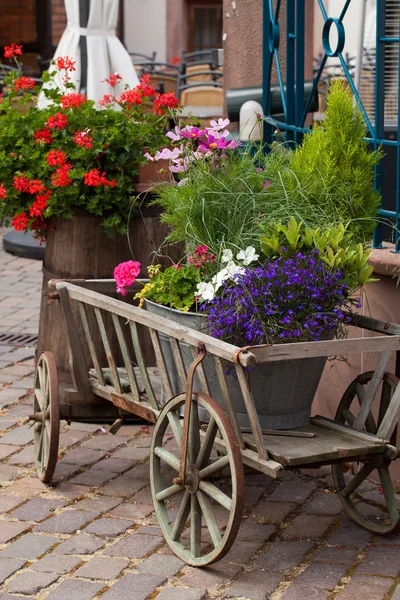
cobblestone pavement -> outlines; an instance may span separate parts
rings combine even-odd
[[[31,430],[26,422],[31,406],[34,364],[34,349],[0,346],[0,600],[35,598],[39,600],[146,600],[202,600],[208,598],[243,598],[247,600],[390,600],[400,600],[400,536],[384,537],[374,536],[354,525],[344,514],[332,488],[332,480],[328,469],[287,473],[279,483],[260,475],[246,476],[246,510],[238,538],[229,554],[214,566],[203,569],[190,568],[172,555],[161,536],[153,511],[149,486],[148,457],[151,433],[139,425],[126,425],[114,436],[104,432],[99,425],[75,423],[62,425],[59,456],[53,485],[45,486],[36,478]],[[41,279],[38,262],[18,259],[0,252],[0,292],[1,330],[36,331]],[[375,513],[380,499],[379,489],[368,481],[363,488],[365,511]]]

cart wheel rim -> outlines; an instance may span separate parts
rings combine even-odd
[[[366,462],[358,463],[358,468],[352,479],[347,481],[341,464],[332,465],[333,478],[339,499],[349,516],[362,527],[374,533],[385,534],[396,532],[400,530],[400,514],[396,504],[396,499],[391,480],[389,470],[390,461],[388,460],[379,465]],[[352,405],[356,403],[356,410],[367,385],[371,380],[374,372],[370,371],[360,375],[349,385],[340,402],[335,419],[339,423],[352,426],[356,415]],[[394,392],[399,382],[398,378],[386,372],[383,376],[379,410],[377,419],[371,412],[366,419],[365,430],[375,435],[386,412],[391,396]],[[360,495],[359,488],[376,469],[380,482],[382,500],[371,505]],[[366,515],[361,512],[361,507],[370,508],[371,516]],[[391,438],[391,444],[396,446],[396,430]],[[379,509],[381,516],[376,516]]]
[[[159,417],[153,434],[150,459],[150,475],[152,496],[156,514],[167,543],[176,555],[191,566],[205,566],[220,560],[230,549],[235,539],[240,526],[244,502],[244,473],[241,455],[233,429],[225,412],[214,400],[205,394],[193,393],[191,409],[189,444],[184,486],[174,481],[178,477],[182,430],[182,421],[179,417],[179,413],[185,402],[185,395],[181,394],[170,400],[163,409]],[[223,488],[226,482],[221,484],[215,480],[221,469],[228,469],[231,479],[231,493],[226,493]],[[214,461],[210,456],[215,445],[215,440],[218,434],[227,451]],[[198,406],[207,411],[210,418],[208,423],[203,423],[203,439],[201,439]],[[166,440],[176,445],[175,451],[164,448],[163,443],[171,434],[165,434],[169,425],[173,436]],[[173,520],[168,513],[170,503],[177,501],[180,496],[180,502]],[[206,547],[203,547],[205,534],[208,538]],[[164,472],[171,469],[166,478]],[[161,481],[164,475],[166,482]]]
[[[60,423],[58,377],[54,355],[50,352],[43,352],[39,358],[35,372],[34,393],[33,412],[35,416],[34,427],[34,441],[37,473],[41,481],[46,482],[50,481],[54,473],[57,462],[59,439],[59,429]]]

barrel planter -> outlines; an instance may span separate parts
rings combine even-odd
[[[326,361],[324,357],[266,363],[249,369],[249,384],[262,429],[291,429],[307,425],[310,418],[312,404]],[[179,311],[145,299],[145,310],[169,319],[186,327],[206,332],[205,317],[199,314]],[[250,424],[238,382],[234,374],[228,374],[227,379],[229,393],[241,427],[249,428]],[[173,393],[174,395],[183,392],[168,337],[160,333],[160,341],[164,357],[167,365]],[[223,407],[224,407],[212,358],[206,356],[203,362],[211,396]],[[186,369],[194,359],[189,345],[180,342],[181,352]],[[195,375],[193,390],[201,390],[199,382]]]
[[[129,246],[128,236],[115,234],[109,238],[104,236],[100,218],[89,214],[84,211],[77,211],[72,219],[65,219],[58,217],[51,217],[43,268],[43,294],[41,304],[38,343],[36,353],[37,357],[44,351],[52,351],[55,357],[60,385],[69,387],[71,380],[68,351],[60,309],[57,302],[48,298],[48,280],[53,279],[110,279],[117,264],[131,259],[138,260],[142,266],[141,275],[147,276],[147,265],[152,263],[153,252],[163,244],[168,231],[167,227],[160,223],[159,209],[152,207],[142,207],[140,216],[132,218],[129,229],[129,235],[132,251]],[[75,400],[71,418],[81,418],[97,420],[114,418],[118,413],[113,406],[97,397],[82,399],[81,407]],[[123,364],[114,328],[109,315],[105,315],[105,322],[113,351],[119,366]],[[154,365],[155,361],[150,339],[144,338],[141,341],[145,349],[145,356],[148,366]],[[93,322],[92,330],[96,348],[103,353],[102,341]],[[164,254],[179,257],[179,247],[164,247]],[[88,348],[82,347],[88,364],[92,364]],[[125,298],[112,294],[113,296],[132,303],[132,293]],[[168,265],[171,261],[157,257],[156,261]],[[83,331],[78,333],[81,339],[84,339]],[[108,365],[104,353],[103,364]]]

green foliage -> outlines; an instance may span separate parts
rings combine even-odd
[[[134,178],[139,169],[139,164],[147,161],[144,157],[145,148],[153,151],[158,148],[164,135],[167,117],[156,113],[148,99],[143,96],[143,102],[138,104],[114,104],[101,108],[92,100],[70,108],[63,108],[61,102],[63,94],[74,92],[72,83],[65,83],[62,90],[53,87],[43,92],[51,102],[47,108],[38,109],[35,101],[40,88],[35,88],[32,93],[15,91],[13,82],[19,74],[12,73],[4,80],[7,92],[0,105],[0,183],[6,188],[6,196],[0,204],[0,217],[7,225],[15,214],[26,214],[29,220],[26,229],[35,228],[35,223],[29,209],[35,200],[34,194],[18,191],[13,185],[14,177],[23,174],[30,179],[40,180],[51,195],[43,214],[43,231],[47,219],[53,215],[70,218],[77,209],[84,209],[94,215],[101,216],[105,233],[110,236],[113,231],[125,233],[129,216],[134,200]],[[51,178],[57,167],[48,165],[46,157],[50,150],[63,151],[71,168],[68,173],[71,183],[63,187],[55,186]],[[51,135],[51,144],[36,140],[33,134],[44,129],[49,118],[57,113],[67,115],[68,123],[64,128],[46,129]],[[102,185],[92,186],[84,184],[84,174],[98,168],[100,176],[104,173],[108,181],[116,181],[115,187]],[[93,142],[91,148],[83,147],[74,142],[75,133],[87,130]],[[51,73],[45,72],[42,79],[51,85],[56,74],[61,81],[60,74],[51,67]],[[104,93],[114,91],[108,84],[104,83]]]
[[[321,260],[334,272],[338,270],[343,274],[344,281],[348,286],[350,290],[369,282],[374,281],[371,277],[373,268],[367,264],[371,251],[366,251],[363,245],[354,241],[354,237],[343,224],[322,228],[310,229],[301,222],[297,222],[295,218],[291,218],[286,225],[278,224],[274,226],[260,238],[262,251],[269,258],[274,258],[301,251],[308,251],[314,248],[318,249]]]
[[[201,279],[201,270],[197,268],[192,264],[187,264],[180,267],[175,266],[169,267],[162,271],[157,268],[152,268],[152,276],[149,283],[145,285],[141,292],[137,293],[135,298],[138,299],[146,298],[159,304],[165,305],[169,307],[187,312],[193,305],[195,300],[193,291]]]

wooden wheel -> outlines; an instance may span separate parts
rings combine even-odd
[[[376,458],[368,461],[355,463],[356,471],[351,478],[345,475],[341,464],[332,465],[333,478],[340,501],[350,517],[363,527],[375,533],[385,534],[400,530],[400,517],[392,484],[389,471],[391,459],[377,454]],[[355,379],[347,389],[339,405],[335,419],[340,423],[353,427],[361,403],[367,391],[374,372],[370,371],[362,374]],[[398,378],[385,372],[382,380],[380,396],[374,400],[380,402],[376,412],[377,420],[370,411],[366,419],[364,430],[372,434],[376,434],[389,406],[391,398],[399,382]],[[372,474],[376,469],[380,482],[380,491],[370,495],[373,505],[364,503],[363,498],[360,494],[360,487]],[[390,440],[391,445],[396,448],[397,426]]]
[[[34,422],[34,440],[37,472],[40,480],[46,483],[51,481],[56,466],[58,453],[60,419],[58,378],[54,355],[50,352],[43,352],[40,356],[36,368],[34,388],[34,397],[33,414],[31,418]]]
[[[151,489],[156,513],[160,526],[172,551],[189,565],[202,567],[221,559],[230,549],[236,537],[241,522],[244,500],[244,475],[241,454],[230,421],[221,407],[209,396],[199,393],[192,393],[188,453],[183,486],[179,482],[180,452],[183,432],[180,410],[185,405],[185,394],[181,394],[170,400],[162,410],[154,430],[150,459]],[[218,458],[215,446],[217,434],[225,444],[226,453]],[[199,406],[202,410],[203,423],[199,418]]]

